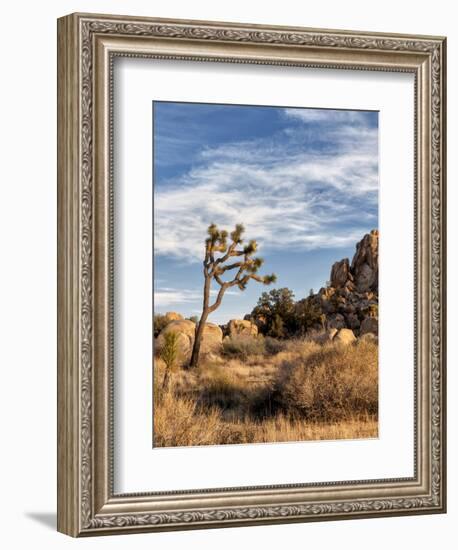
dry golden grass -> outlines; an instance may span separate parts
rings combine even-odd
[[[298,441],[373,438],[378,436],[378,423],[376,417],[356,417],[337,422],[310,422],[289,417],[280,413],[272,417],[257,421],[247,420],[226,425],[232,432],[232,440],[236,439],[234,433],[239,434],[239,443],[297,442]]]
[[[153,415],[154,435],[154,445],[160,447],[202,445],[211,445],[218,440],[221,428],[220,412],[216,410],[208,409],[204,411],[199,409],[195,401],[190,398],[178,396],[171,392],[167,392],[156,404]]]
[[[270,348],[281,350],[273,354],[266,350],[262,353],[245,355],[246,347],[242,350],[240,358],[234,353],[205,357],[199,368],[194,370],[179,369],[172,374],[171,389],[165,393],[160,390],[165,364],[158,358],[155,362],[154,446],[179,446],[239,443],[257,443],[333,439],[352,439],[378,437],[378,348],[375,342],[367,340],[348,346],[330,343],[323,345],[305,340],[285,341]]]
[[[256,420],[247,417],[237,421],[224,421],[222,412],[215,408],[201,408],[190,398],[185,398],[169,393],[154,408],[154,445],[158,447],[192,446],[209,445],[306,441],[311,440],[327,440],[373,438],[378,436],[378,424],[376,416],[356,417],[337,422],[311,422],[290,418],[280,413],[271,418]]]

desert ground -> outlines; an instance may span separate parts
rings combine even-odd
[[[331,332],[321,332],[302,339],[280,340],[262,336],[225,338],[221,351],[204,353],[197,369],[186,369],[178,363],[171,373],[168,387],[165,392],[163,386],[165,364],[159,355],[155,358],[154,381],[154,446],[163,447],[342,439],[373,438],[378,437],[378,349],[377,338],[370,334],[357,338],[338,338],[339,333],[348,336],[347,328],[330,338]]]

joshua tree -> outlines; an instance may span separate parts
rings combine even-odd
[[[241,291],[245,290],[250,279],[267,285],[276,281],[275,274],[262,276],[256,274],[263,263],[263,259],[252,255],[257,251],[257,242],[253,239],[242,247],[244,226],[238,223],[230,234],[224,230],[219,230],[215,224],[211,224],[208,228],[208,236],[205,242],[205,257],[203,263],[204,284],[202,313],[199,321],[196,325],[195,339],[190,362],[190,367],[196,367],[198,363],[201,341],[208,316],[221,305],[224,294],[228,288],[237,286]],[[220,286],[215,302],[210,305],[210,292],[213,279]],[[224,273],[236,269],[236,274],[232,280],[223,280]],[[241,258],[240,260],[227,263],[233,258]],[[230,236],[230,245],[227,241]]]

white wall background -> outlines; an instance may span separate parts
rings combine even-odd
[[[264,548],[315,546],[373,550],[397,547],[401,541],[416,549],[453,547],[458,517],[457,476],[456,466],[458,457],[457,400],[453,394],[457,384],[457,323],[453,305],[457,303],[457,253],[458,218],[453,209],[457,207],[457,160],[453,153],[458,147],[457,120],[458,72],[458,34],[453,2],[446,0],[404,2],[389,0],[374,5],[360,0],[312,2],[277,2],[234,0],[224,3],[207,0],[158,0],[154,2],[143,0],[97,0],[29,2],[18,0],[3,6],[1,31],[2,73],[0,112],[1,145],[0,252],[0,351],[3,383],[0,387],[1,427],[1,541],[4,548],[67,548],[79,545],[89,548],[133,548],[222,548],[260,546]],[[448,36],[449,158],[449,310],[449,432],[449,513],[444,515],[185,532],[74,540],[55,532],[56,487],[56,295],[56,17],[76,11],[80,11],[292,25]]]

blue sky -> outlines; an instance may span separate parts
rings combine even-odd
[[[154,152],[154,313],[177,311],[186,316],[199,315],[201,311],[203,278],[202,267],[206,229],[211,222],[230,232],[236,223],[243,223],[246,229],[245,238],[258,240],[258,255],[266,260],[261,273],[276,273],[278,282],[267,287],[252,280],[244,292],[233,287],[227,291],[221,307],[212,314],[209,321],[222,324],[233,318],[241,318],[252,310],[263,291],[284,287],[292,288],[298,300],[325,285],[333,262],[353,255],[356,242],[378,225],[378,112],[360,111],[165,102],[153,102]]]

